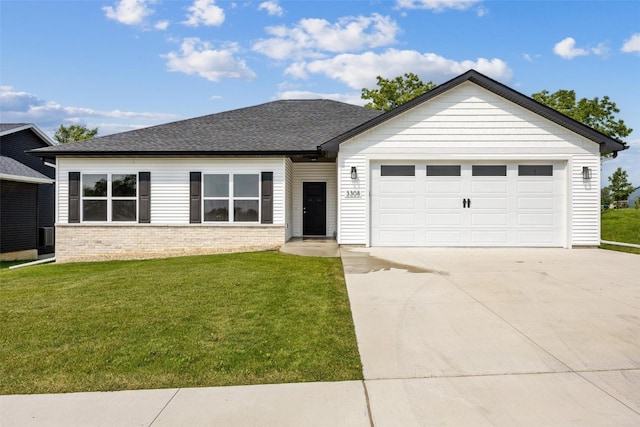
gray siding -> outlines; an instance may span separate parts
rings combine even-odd
[[[14,222],[14,229],[30,229],[29,234],[38,237],[38,229],[42,227],[53,227],[55,220],[55,186],[51,184],[42,184],[38,185],[30,184],[28,192],[23,198],[30,198],[32,193],[38,193],[33,196],[37,203],[33,208],[33,212],[24,212],[18,211],[16,218],[12,217],[11,208],[12,203],[7,203],[3,191],[2,195],[3,217],[6,212],[13,221],[19,221],[22,217],[25,224],[18,227]],[[12,158],[52,179],[55,179],[55,169],[46,165],[40,157],[30,155],[25,151],[49,146],[41,139],[32,130],[28,129],[4,136],[0,140],[0,155]],[[14,246],[14,240],[8,241],[6,236],[15,236],[15,232],[9,231],[5,234],[3,226],[2,239],[0,243],[3,252],[9,252],[4,248]],[[26,249],[33,249],[37,247],[39,253],[50,253],[54,251],[54,246],[42,246],[37,244]],[[1,185],[10,187],[8,181],[2,181]],[[52,164],[55,160],[49,160]]]
[[[27,250],[36,249],[38,244],[37,239],[38,235],[37,222],[37,184],[8,181],[2,180],[0,184],[0,253],[4,253]]]

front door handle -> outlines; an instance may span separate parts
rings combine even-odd
[[[470,208],[471,208],[471,201],[468,197],[467,202],[467,207]]]
[[[463,208],[466,208],[467,206],[467,199],[464,199],[463,197]]]

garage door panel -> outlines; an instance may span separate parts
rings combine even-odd
[[[462,216],[459,214],[427,214],[425,218],[426,220],[426,225],[433,226],[444,226],[451,225],[462,226]]]
[[[471,241],[472,245],[494,245],[507,246],[508,240],[508,235],[507,231],[500,229],[494,229],[490,230],[471,230]]]
[[[397,226],[398,224],[402,224],[402,226],[416,226],[416,215],[411,213],[381,213],[379,217],[380,217],[379,225],[384,226]]]
[[[554,205],[554,201],[553,198],[549,198],[535,197],[536,198],[518,197],[518,209],[545,210],[553,209]]]
[[[487,214],[472,214],[471,221],[472,226],[486,226],[488,225],[493,226],[497,225],[506,226],[508,225],[507,220],[507,214],[485,213]]]
[[[431,245],[444,245],[448,246],[455,245],[462,245],[462,232],[458,229],[453,230],[427,231],[426,233],[425,240],[426,244]]]
[[[548,194],[552,194],[554,185],[552,181],[548,180],[544,182],[535,181],[537,182],[531,182],[519,181],[517,186],[518,190],[518,193],[531,193]]]
[[[542,231],[517,231],[517,244],[523,246],[538,246],[542,245],[549,246],[557,246],[557,244],[554,240],[554,231],[550,230],[546,230]]]
[[[447,210],[456,209],[460,208],[462,204],[462,200],[460,197],[452,198],[447,198],[443,197],[439,198],[435,198],[431,197],[432,198],[427,198],[426,203],[426,209],[431,210],[445,209]]]
[[[388,176],[385,181],[380,182],[379,190],[381,194],[394,194],[398,193],[407,194],[415,194],[416,190],[414,181],[399,180],[390,182]]]
[[[535,214],[518,214],[517,218],[519,218],[517,222],[519,226],[528,226],[532,225],[537,226],[552,226],[554,223],[554,214],[543,214],[537,213]]]
[[[477,193],[494,194],[507,194],[507,181],[500,182],[492,181],[472,181],[472,185],[471,187],[473,196]],[[502,178],[503,181],[506,178]]]
[[[439,181],[437,182],[427,182],[426,187],[426,192],[429,196],[429,194],[460,194],[462,190],[462,186],[461,182]]]
[[[414,228],[409,230],[405,229],[403,230],[387,230],[379,232],[379,244],[385,246],[383,245],[404,246],[414,246],[416,243],[415,235],[416,235]]]
[[[416,201],[415,197],[380,197],[380,209],[416,209]]]
[[[507,209],[508,201],[506,197],[497,198],[483,197],[476,197],[471,199],[472,205],[474,210],[495,209]]]

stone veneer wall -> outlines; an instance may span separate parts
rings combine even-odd
[[[207,254],[268,250],[278,249],[285,242],[285,226],[222,226],[200,225],[165,226],[151,225],[116,225],[58,224],[56,228],[56,262],[101,261],[120,259],[142,259]]]

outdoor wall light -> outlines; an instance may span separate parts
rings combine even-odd
[[[351,169],[351,178],[352,180],[356,180],[357,178],[357,168],[354,166],[352,166]]]
[[[590,168],[585,166],[582,169],[582,176],[584,180],[590,180],[592,177],[592,172]]]

